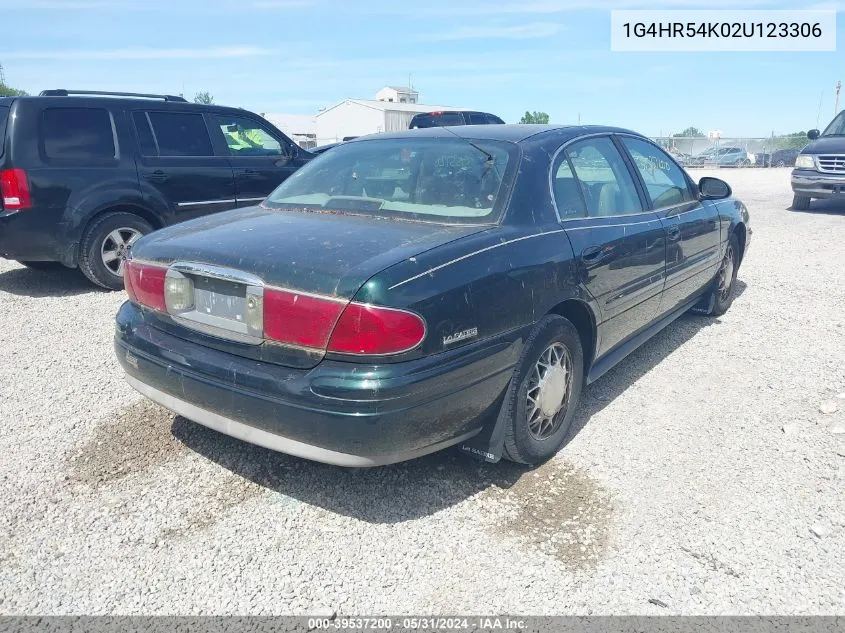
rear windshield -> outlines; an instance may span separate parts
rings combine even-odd
[[[463,138],[404,138],[361,141],[341,144],[307,163],[279,186],[263,204],[269,208],[301,208],[443,223],[478,224],[496,222],[501,212],[517,161],[518,149],[514,143],[474,139],[475,147]]]
[[[431,114],[415,117],[412,123],[412,127],[421,128],[464,125],[464,120],[462,114],[458,113],[443,113],[445,114],[433,115]]]
[[[0,105],[0,155],[2,155],[4,150],[5,142],[5,135],[6,123],[8,116],[9,111],[9,107],[4,105]]]

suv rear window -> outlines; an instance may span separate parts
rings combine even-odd
[[[114,133],[111,117],[107,109],[73,107],[75,108],[46,108],[42,115],[41,128],[44,152],[47,159],[74,160],[114,160],[116,156]]]
[[[424,128],[446,126],[455,126],[464,125],[464,119],[462,113],[445,113],[443,114],[426,114],[416,116],[413,121],[413,127]]]
[[[9,107],[4,105],[0,105],[0,155],[2,155],[4,151],[5,141],[5,135],[6,123],[8,116],[9,111]]]
[[[179,112],[151,112],[147,113],[154,132],[160,156],[197,156],[208,157],[214,154],[209,134],[202,114]]]

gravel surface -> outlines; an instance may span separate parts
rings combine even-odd
[[[498,613],[661,614],[845,613],[845,280],[845,211],[828,204],[808,213],[790,212],[789,170],[721,170],[752,213],[753,243],[740,273],[740,294],[726,316],[716,319],[683,317],[587,390],[575,422],[580,431],[552,462],[530,473],[509,464],[483,465],[450,451],[398,466],[369,470],[344,470],[292,458],[238,442],[172,415],[141,398],[125,384],[112,350],[113,316],[125,295],[96,291],[76,272],[39,273],[0,259],[0,575],[0,613],[77,614]]]

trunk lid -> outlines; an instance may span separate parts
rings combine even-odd
[[[389,266],[454,240],[488,229],[485,225],[451,226],[336,213],[266,209],[253,207],[211,215],[165,228],[141,239],[132,246],[132,258],[167,265],[177,262],[234,270],[259,279],[266,285],[348,301],[368,279]],[[172,334],[223,350],[260,360],[303,368],[315,366],[325,354],[317,350],[304,350],[267,343],[257,345],[246,337],[229,337],[183,320],[151,314],[148,318]],[[212,314],[210,306],[221,306],[216,317],[242,320],[234,312],[239,312],[250,291],[248,285],[197,278],[197,305]]]

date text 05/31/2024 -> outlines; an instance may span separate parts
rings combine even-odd
[[[518,631],[524,629],[526,625],[525,621],[519,618],[474,616],[472,617],[409,617],[395,618],[381,617],[365,618],[361,617],[345,618],[341,617],[327,618],[308,618],[308,630],[337,630],[409,632],[413,631],[508,630]]]

